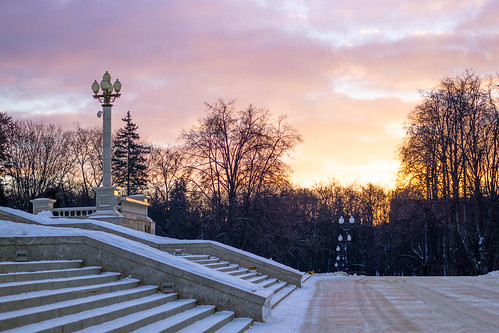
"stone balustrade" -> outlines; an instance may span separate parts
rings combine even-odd
[[[87,207],[74,207],[58,208],[54,208],[52,209],[52,213],[54,217],[59,217],[78,218],[85,219],[90,215],[96,211],[96,207],[94,206],[91,206]]]
[[[42,212],[47,212],[52,213],[52,218],[66,218],[83,219],[92,218],[118,224],[136,230],[142,231],[151,234],[155,234],[155,222],[148,218],[148,207],[149,205],[147,196],[143,195],[133,195],[119,198],[117,206],[115,208],[118,214],[109,219],[104,215],[95,216],[95,212],[98,210],[96,206],[82,207],[75,207],[53,208],[55,200],[47,198],[38,198],[31,201],[33,205],[33,214],[37,215]]]

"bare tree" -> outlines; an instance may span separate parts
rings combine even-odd
[[[65,190],[67,177],[74,166],[74,158],[69,154],[70,132],[64,132],[61,128],[54,125],[47,125],[30,121],[20,121],[15,123],[8,136],[9,140],[7,147],[8,156],[5,169],[8,190],[14,205],[26,210],[29,210],[29,200],[37,197],[47,195],[47,193],[56,189]]]
[[[80,127],[78,123],[76,130],[71,133],[69,151],[75,162],[75,167],[71,174],[72,181],[76,183],[76,187],[81,193],[82,201],[89,201],[93,196],[93,188],[101,185],[102,181],[102,129],[95,127],[86,129]]]
[[[187,169],[183,165],[184,156],[182,151],[177,147],[152,147],[149,156],[148,161],[149,191],[153,196],[158,198],[161,202],[168,203],[170,200],[169,195],[173,188],[176,181],[187,177],[186,173]]]
[[[276,120],[271,119],[269,111],[250,106],[245,109],[237,110],[234,101],[226,102],[220,98],[214,105],[206,104],[208,113],[207,117],[201,120],[198,125],[183,133],[182,137],[184,141],[189,159],[189,166],[193,172],[192,179],[199,189],[211,203],[219,220],[233,222],[239,208],[248,208],[251,200],[258,193],[268,188],[274,188],[287,181],[288,168],[283,159],[286,155],[301,139],[299,134],[286,123],[283,117]]]
[[[417,106],[410,115],[406,139],[400,150],[402,178],[416,186],[431,200],[440,200],[449,211],[445,221],[447,230],[442,241],[446,247],[443,256],[449,269],[455,265],[456,251],[458,247],[454,235],[457,234],[463,250],[472,264],[473,270],[477,273],[487,273],[487,249],[490,245],[493,228],[493,217],[496,205],[492,203],[497,197],[496,186],[498,177],[497,168],[498,139],[497,135],[499,124],[491,79],[486,79],[476,75],[469,70],[461,75],[443,78],[437,88],[423,93],[423,102]]]

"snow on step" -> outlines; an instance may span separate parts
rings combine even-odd
[[[5,312],[10,311],[18,310],[30,307],[34,307],[52,303],[102,294],[116,291],[129,289],[138,287],[140,281],[136,279],[124,279],[107,283],[87,286],[75,287],[51,290],[44,290],[6,296],[0,298],[0,303],[2,308]]]
[[[296,289],[296,286],[294,285],[288,285],[281,290],[275,294],[273,296],[271,302],[271,308],[273,308],[276,306],[284,299]]]
[[[184,258],[188,260],[195,261],[193,260],[198,260],[209,259],[210,257],[210,255],[183,255],[182,258]]]
[[[206,318],[200,320],[179,331],[183,333],[196,332],[212,332],[222,327],[234,319],[234,313],[231,311],[219,311]]]
[[[160,320],[162,320],[193,308],[196,306],[196,300],[192,299],[180,299],[153,308],[138,312],[97,325],[88,327],[82,330],[77,332],[81,333],[104,332],[111,332],[115,331],[128,332],[138,329],[146,325],[152,324]]]
[[[258,285],[264,287],[262,288],[267,288],[277,283],[278,281],[277,279],[273,278],[269,278],[265,280],[258,283],[256,284]]]
[[[109,282],[117,280],[121,277],[120,273],[107,272],[100,274],[90,275],[79,277],[48,279],[44,280],[13,282],[0,284],[0,296],[12,295],[13,294],[27,292],[42,290],[50,290],[62,288],[71,287]]]
[[[258,276],[247,279],[247,281],[255,284],[259,284],[259,283],[268,279],[268,276],[266,275],[256,275]]]
[[[233,271],[229,272],[228,274],[232,275],[233,276],[237,276],[245,274],[249,272],[249,270],[245,268],[240,268],[240,269]]]
[[[81,260],[55,260],[53,261],[40,261],[18,262],[0,262],[0,273],[28,272],[43,270],[51,270],[73,268],[78,268],[82,267],[83,261]]]
[[[77,313],[47,320],[33,324],[23,326],[13,330],[12,332],[29,332],[49,330],[60,332],[69,332],[82,329],[94,325],[100,324],[106,321],[110,321],[135,312],[145,310],[165,303],[171,300],[171,296],[167,296],[163,294],[159,293],[144,297],[138,299],[114,304]]]
[[[278,281],[265,289],[270,290],[274,293],[274,294],[278,292],[284,288],[287,284],[286,282],[282,281]]]
[[[215,331],[215,333],[239,333],[243,332],[249,328],[253,323],[253,319],[249,318],[236,318],[221,328]]]
[[[8,312],[0,313],[0,327],[7,329],[16,327],[21,323],[25,325],[31,324],[59,317],[72,315],[89,309],[105,307],[118,303],[147,297],[157,292],[157,288],[153,289],[145,287],[140,287],[131,289],[82,298],[54,303]]]
[[[178,294],[160,294],[155,286],[140,286],[140,280],[128,278],[120,281],[121,273],[100,273],[101,268],[96,266],[82,267],[82,260],[60,261],[20,262],[0,263],[0,331],[5,332],[58,332],[62,331],[97,332],[166,332],[182,330],[182,332],[242,332],[252,325],[253,320],[249,318],[235,318],[233,311],[224,311],[216,312],[215,306],[208,305],[196,306],[195,299],[178,300]],[[251,271],[210,256],[191,255],[186,258],[217,270],[237,270],[236,275],[248,279],[258,274],[255,270]],[[267,276],[258,276],[254,281],[259,283]]]
[[[210,268],[214,269],[218,268],[225,267],[229,266],[229,262],[223,261],[221,261],[221,262],[205,264],[204,266]]]
[[[192,260],[193,261],[196,263],[203,265],[210,264],[219,263],[220,261],[220,259],[216,258],[210,258],[208,259]]]
[[[6,283],[18,281],[28,281],[69,277],[87,275],[94,275],[100,273],[101,267],[93,266],[88,266],[80,268],[61,269],[53,270],[48,270],[32,272],[26,272],[4,273],[0,274],[0,283]]]
[[[235,264],[229,264],[228,266],[219,268],[216,268],[216,270],[221,272],[225,272],[229,273],[229,272],[238,270],[239,269],[239,265]]]
[[[304,274],[304,277],[302,281],[302,284],[306,282],[306,281],[312,277],[312,274]]]
[[[256,271],[249,271],[249,272],[245,274],[237,275],[237,277],[238,277],[245,280],[258,276],[259,272],[258,274]]]
[[[164,332],[174,332],[184,328],[198,320],[200,320],[209,316],[215,312],[215,307],[210,305],[201,305],[168,318],[149,325],[142,327],[132,332],[137,333]]]

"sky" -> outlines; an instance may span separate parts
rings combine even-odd
[[[73,130],[77,121],[83,127],[102,126],[96,115],[101,106],[92,97],[91,82],[101,80],[105,70],[122,82],[122,96],[113,104],[113,130],[122,126],[121,119],[129,110],[142,138],[154,144],[168,146],[176,144],[182,132],[196,125],[206,114],[205,103],[214,103],[219,98],[236,100],[238,109],[250,105],[270,110],[275,117],[285,115],[289,124],[301,134],[303,140],[286,160],[293,171],[291,178],[296,185],[307,186],[334,179],[347,183],[393,185],[398,168],[397,151],[404,137],[404,124],[408,114],[420,100],[419,91],[434,88],[441,78],[471,69],[480,75],[496,74],[499,49],[499,0],[376,0],[288,0],[163,0],[85,0],[24,0],[16,1],[0,0],[0,110],[8,113],[14,119],[29,119],[60,124],[64,129]]]

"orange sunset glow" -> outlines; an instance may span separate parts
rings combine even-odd
[[[122,125],[121,119],[130,111],[142,137],[156,145],[174,145],[181,134],[205,115],[205,102],[212,103],[219,98],[237,100],[237,107],[244,108],[250,104],[270,110],[274,116],[287,115],[287,120],[302,136],[303,140],[286,160],[293,171],[292,179],[297,185],[308,186],[335,178],[342,182],[372,183],[393,186],[398,168],[397,149],[403,139],[406,116],[421,98],[417,90],[434,88],[440,78],[470,69],[481,75],[496,73],[499,53],[499,1],[490,0],[356,1],[264,1],[235,0],[191,1],[95,1],[48,0],[44,1],[0,1],[0,111],[6,112],[14,119],[30,119],[58,124],[68,129],[74,128],[76,122],[85,127],[102,125],[96,116],[99,106],[92,97],[91,83],[106,71],[123,83],[122,97],[115,102],[113,109],[113,131]]]

